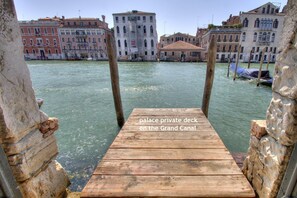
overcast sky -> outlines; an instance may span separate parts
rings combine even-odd
[[[83,17],[92,17],[101,18],[101,15],[105,15],[110,28],[113,27],[113,22],[112,13],[127,12],[125,11],[137,10],[156,13],[157,21],[157,29],[159,37],[164,34],[172,34],[176,32],[180,32],[195,35],[197,27],[206,27],[210,23],[220,25],[222,21],[227,19],[231,13],[233,15],[238,15],[240,11],[248,11],[258,7],[268,2],[267,0],[124,0],[86,0],[82,1],[74,0],[15,0],[15,4],[18,17],[19,20],[30,20],[44,17],[63,16],[67,18],[80,16]],[[278,2],[282,9],[287,2],[287,0],[274,0],[271,2]]]

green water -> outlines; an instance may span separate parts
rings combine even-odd
[[[28,61],[36,96],[46,100],[41,109],[50,116],[59,118],[60,128],[56,134],[60,153],[57,159],[67,171],[72,181],[71,190],[81,191],[94,169],[119,131],[117,125],[112,96],[108,63],[104,62],[82,61],[73,62],[59,61]],[[122,100],[126,119],[135,107],[161,108],[177,107],[201,107],[206,67],[206,63],[120,63],[119,66]],[[262,86],[258,87],[252,82],[237,80],[233,82],[232,78],[226,78],[227,64],[216,64],[215,77],[210,104],[209,119],[229,150],[234,152],[247,152],[249,137],[250,119],[265,119],[265,114],[271,98],[271,88]]]

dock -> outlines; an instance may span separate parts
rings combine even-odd
[[[169,108],[165,109],[135,108],[94,172],[89,181],[81,193],[81,197],[256,197],[253,189],[239,168],[229,152],[216,132],[200,109],[196,108]]]

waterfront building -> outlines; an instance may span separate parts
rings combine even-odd
[[[203,50],[203,48],[197,46],[187,42],[179,40],[180,41],[174,42],[159,49],[160,53],[160,60],[163,61],[173,61],[190,62],[194,62],[201,61],[201,53]]]
[[[191,35],[178,32],[172,35],[164,35],[160,37],[160,47],[162,48],[168,45],[178,41],[183,41],[191,44],[194,45],[198,46],[198,41],[196,37]]]
[[[21,35],[24,49],[24,53],[25,59],[40,59],[44,60],[51,59],[62,59],[61,52],[61,48],[58,33],[58,28],[60,23],[59,18],[55,17],[56,18],[47,18],[35,20],[27,21],[19,21],[21,31]]]
[[[262,56],[264,54],[264,61],[268,61],[269,58],[272,63],[276,60],[276,56],[278,52],[277,48],[279,44],[282,32],[284,19],[284,13],[280,12],[280,6],[274,4],[269,2],[259,7],[247,12],[242,12],[240,15],[240,19],[242,24],[240,44],[241,44],[242,52],[240,56],[240,61],[244,62],[248,62],[249,58],[254,62],[259,62]],[[263,47],[266,51],[262,54]]]
[[[157,48],[158,40],[156,26],[156,14],[154,13],[145,12],[134,10],[130,11],[132,12],[116,13],[113,14],[114,28],[114,34],[117,51],[117,56],[119,60],[134,60],[155,61],[157,58]]]
[[[59,33],[63,59],[72,60],[80,59],[105,60],[107,59],[106,39],[105,36],[107,30],[109,32],[108,25],[105,21],[105,16],[102,16],[102,21],[98,18],[81,18],[83,17],[75,18],[68,18],[62,17],[60,27],[58,31]]]
[[[239,49],[239,45],[241,32],[241,28],[236,27],[235,27],[213,26],[215,27],[210,28],[206,33],[202,35],[201,42],[201,46],[206,49],[202,55],[202,58],[205,62],[207,59],[207,53],[210,42],[212,37],[216,37],[215,38],[217,42],[217,48],[216,61],[221,62],[227,62],[229,58],[233,59],[235,60]]]

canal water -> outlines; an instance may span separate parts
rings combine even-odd
[[[59,153],[57,159],[69,174],[72,184],[70,189],[74,191],[81,191],[98,163],[103,156],[119,130],[117,126],[112,94],[108,62],[80,61],[73,62],[69,61],[29,61],[28,63],[36,96],[44,99],[42,110],[50,116],[59,118],[60,127],[56,135],[58,141]],[[206,63],[170,63],[164,62],[142,63],[119,62],[119,71],[122,99],[126,119],[135,107],[149,108],[158,108],[201,107],[205,79]],[[235,152],[246,152],[248,147],[249,139],[250,119],[265,119],[265,114],[271,98],[271,88],[263,86],[257,87],[255,83],[239,80],[233,81],[231,76],[227,79],[227,64],[217,64],[209,111],[209,120],[230,151]]]

